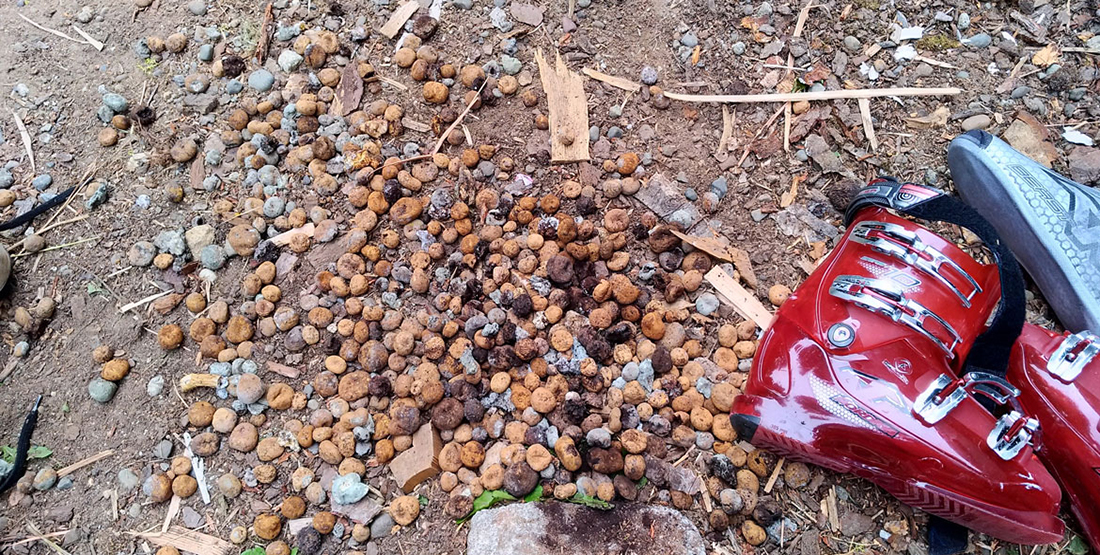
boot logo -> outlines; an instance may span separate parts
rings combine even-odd
[[[883,365],[903,383],[907,385],[909,384],[909,376],[912,370],[910,362],[906,359],[897,359],[892,362],[885,360],[883,361]]]
[[[880,432],[892,438],[896,437],[901,433],[898,429],[854,399],[837,388],[811,375],[811,387],[817,400],[822,407],[834,415],[860,427]]]

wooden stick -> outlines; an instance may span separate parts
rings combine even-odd
[[[46,535],[42,534],[41,530],[32,522],[28,520],[26,526],[31,533],[37,536],[37,539],[45,544],[59,555],[70,555],[72,554],[49,539]]]
[[[81,44],[87,44],[91,45],[91,43],[78,39],[59,31],[45,27],[37,23],[21,14],[19,14],[20,17],[32,25],[41,30],[55,35],[56,36]]]
[[[860,112],[864,132],[871,146],[872,151],[877,151],[878,143],[873,126],[873,123],[870,111],[870,100],[865,98],[857,99]]]
[[[74,463],[61,469],[57,472],[58,476],[62,477],[101,460],[112,456],[115,452],[114,450],[108,449]]]
[[[102,51],[105,45],[101,42],[94,38],[90,35],[74,24],[72,24],[73,29],[84,38],[87,42],[99,51]]]
[[[264,16],[260,30],[260,35],[257,44],[256,51],[254,55],[258,65],[262,66],[265,60],[270,38],[270,25],[273,18],[273,2],[268,2],[265,9]]]
[[[10,110],[19,131],[32,168],[32,173],[36,173],[36,165],[30,136],[22,120],[14,110]],[[19,17],[23,17],[21,13]]]
[[[1095,48],[1077,47],[1067,47],[1060,49],[1065,53],[1079,53],[1096,55],[1100,55],[1100,49]]]
[[[0,542],[10,547],[12,546],[19,545],[53,537],[62,536],[68,533],[67,530],[38,535],[32,535],[18,541],[15,541],[19,536],[10,536],[7,538],[3,538]]]
[[[838,90],[830,91],[791,93],[737,95],[693,95],[677,93],[665,92],[665,96],[671,99],[689,102],[750,103],[759,103],[834,100],[843,99],[876,98],[894,96],[904,97],[925,96],[947,96],[960,94],[962,90],[954,87],[928,88],[899,87],[899,88]]]
[[[583,68],[582,73],[591,78],[600,81],[629,92],[637,92],[641,86],[639,83],[633,82],[627,79],[606,74],[590,68]]]
[[[172,293],[172,291],[168,290],[147,297],[138,301],[127,304],[120,308],[120,313],[124,313],[167,295]]]

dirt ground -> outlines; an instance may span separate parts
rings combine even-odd
[[[143,479],[163,462],[152,451],[166,437],[179,454],[190,402],[213,394],[181,396],[174,386],[185,373],[202,371],[194,344],[169,353],[156,346],[156,330],[169,321],[187,325],[193,317],[181,307],[164,316],[144,305],[122,314],[118,308],[161,291],[203,292],[211,299],[238,299],[241,278],[255,265],[239,257],[229,259],[207,291],[195,273],[131,266],[126,253],[136,241],[151,240],[161,231],[214,222],[220,240],[231,227],[212,212],[216,200],[254,196],[242,185],[225,181],[213,192],[193,189],[191,164],[149,165],[146,171],[132,169],[134,157],[170,148],[181,137],[218,130],[239,96],[224,93],[224,79],[212,79],[213,97],[230,99],[207,115],[186,105],[182,77],[210,71],[196,56],[198,42],[152,65],[134,54],[135,40],[181,32],[193,38],[201,25],[224,33],[214,50],[250,54],[264,12],[262,4],[225,0],[208,3],[205,15],[194,15],[185,2],[160,2],[141,9],[128,2],[89,2],[92,18],[76,25],[106,45],[101,51],[40,30],[22,18],[79,38],[72,25],[85,3],[74,0],[6,0],[0,10],[0,166],[14,160],[14,198],[24,200],[78,186],[78,196],[57,220],[88,216],[44,235],[54,250],[14,258],[12,277],[1,300],[0,444],[14,444],[27,408],[38,394],[45,396],[33,443],[53,449],[48,462],[58,468],[110,448],[114,455],[72,474],[73,488],[6,497],[0,508],[0,541],[24,537],[31,523],[43,532],[78,529],[64,538],[71,553],[147,553],[153,546],[130,534],[160,527],[167,505],[152,504],[139,490],[119,491],[118,472],[125,466]],[[490,143],[532,175],[541,192],[558,191],[564,179],[601,181],[598,165],[627,151],[646,153],[645,179],[659,173],[700,196],[722,175],[730,185],[708,224],[750,254],[761,300],[771,285],[798,286],[812,261],[814,231],[785,229],[773,217],[794,180],[799,184],[794,202],[830,225],[840,225],[832,200],[879,173],[950,188],[944,148],[970,115],[989,114],[991,133],[1003,132],[1031,99],[1047,108],[1035,118],[1050,129],[1055,168],[1065,171],[1071,145],[1059,139],[1060,124],[1094,120],[1097,113],[1095,74],[1095,56],[1063,54],[1062,70],[1072,82],[1056,85],[1029,57],[1048,42],[1077,47],[1098,28],[1093,3],[993,2],[823,2],[810,10],[801,39],[792,38],[801,5],[677,0],[594,0],[589,7],[576,7],[578,31],[563,33],[566,2],[538,3],[545,11],[543,24],[518,35],[517,57],[540,91],[535,51],[559,49],[574,72],[588,66],[635,82],[646,65],[659,71],[658,85],[668,91],[708,94],[775,92],[792,45],[801,47],[795,66],[822,68],[824,87],[961,87],[958,96],[872,100],[871,107],[879,149],[870,149],[855,100],[815,104],[830,111],[794,121],[790,152],[783,149],[783,116],[770,120],[780,104],[731,105],[732,133],[722,152],[723,110],[719,105],[676,102],[661,110],[647,96],[586,80],[589,121],[605,135],[611,126],[620,127],[624,138],[594,148],[592,165],[553,165],[538,154],[549,134],[535,129],[534,114],[547,106],[527,108],[516,95],[470,115],[465,122],[475,143]],[[798,529],[794,537],[765,549],[812,555],[819,553],[926,552],[925,519],[867,482],[814,468],[811,484],[804,490],[786,489],[772,496]],[[439,30],[429,43],[449,61],[481,64],[500,57],[502,32],[490,22],[491,1],[477,0],[469,11],[444,4]],[[431,480],[419,491],[430,500],[415,525],[359,548],[369,553],[464,553],[465,531],[442,512],[447,495]],[[888,40],[897,9],[930,35],[955,39],[958,13],[969,13],[969,37],[981,31],[993,36],[993,47],[925,43],[918,51],[936,64],[911,61],[900,67],[887,49],[869,58],[885,62],[876,83],[858,71],[869,46]],[[427,123],[439,110],[419,98],[420,85],[390,62],[394,43],[375,32],[354,46],[353,59],[372,61],[379,75],[405,85],[364,92],[363,104],[382,98],[404,106],[406,118]],[[341,35],[358,26],[377,30],[393,10],[375,3],[292,2],[275,13],[275,23],[331,24]],[[280,495],[261,486],[234,500],[184,501],[204,517],[206,533],[224,538]],[[102,87],[125,96],[133,108],[145,98],[158,115],[153,125],[124,133],[118,145],[106,149],[97,142]],[[90,353],[105,344],[136,363],[109,404],[91,400],[85,384],[100,372]],[[279,284],[288,298],[311,286],[312,275],[339,254],[317,248],[299,259],[299,270]],[[14,321],[15,307],[32,307],[43,295],[59,300],[56,313],[39,336],[29,337]],[[736,532],[714,534],[698,501],[687,513],[719,554],[752,550]],[[224,449],[208,461],[208,476],[250,468],[257,457]],[[285,195],[302,206],[324,205],[345,222],[354,213],[295,184]],[[830,491],[838,492],[845,522],[834,532],[818,510]],[[831,172],[807,148],[811,134],[824,141],[841,166]],[[976,553],[1020,553],[1017,548],[975,534],[969,550]],[[80,188],[88,177],[111,188],[108,202],[89,211],[84,205],[93,188]],[[305,380],[330,353],[323,342],[304,351]],[[1045,34],[1039,41],[1026,37],[1013,11],[1039,19]],[[396,488],[384,465],[368,469],[370,481],[388,496]],[[408,140],[433,145],[436,135],[407,128],[400,137],[386,139],[400,149]],[[272,42],[266,64],[282,86],[287,80],[275,60],[288,43]],[[681,38],[688,32],[699,40],[699,64],[685,59]],[[1037,290],[1031,320],[1057,326]],[[50,553],[46,544],[3,545],[1,553]],[[282,360],[287,352],[276,342],[257,352],[256,361]],[[1000,89],[1011,75],[1030,89],[1017,99]],[[33,172],[15,119],[27,126],[36,168]],[[162,395],[148,397],[145,384],[157,374],[167,383]],[[941,106],[946,110],[940,125],[906,122],[932,117]],[[1066,90],[1086,89],[1067,115]],[[186,197],[178,204],[168,199],[170,186],[181,185]],[[47,172],[53,183],[39,192],[31,180]],[[905,531],[889,543],[878,535],[883,528]],[[2,233],[9,248],[26,228]],[[14,218],[19,205],[2,209],[0,220]],[[13,355],[20,341],[30,342],[26,357]],[[850,35],[861,43],[854,52],[843,44]],[[953,22],[936,22],[935,12],[950,14]],[[704,465],[693,456],[686,462],[702,472]],[[240,97],[263,97],[246,86]],[[331,542],[326,553],[344,552]],[[1032,553],[1061,551],[1054,545]],[[32,474],[45,461],[31,461]],[[34,221],[41,227],[52,211]],[[1015,47],[1003,35],[1019,37]]]

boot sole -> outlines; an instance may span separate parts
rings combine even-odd
[[[963,199],[991,222],[1037,284],[1065,327],[1071,331],[1100,330],[1100,193],[1056,174],[1013,149],[1006,143],[984,132],[970,132],[953,139],[948,150],[948,162],[955,185]]]
[[[1031,545],[1054,543],[1063,540],[1063,523],[1056,517],[1042,511],[1014,510],[998,506],[992,506],[917,480],[904,480],[895,475],[887,465],[877,466],[832,455],[826,457],[807,443],[794,439],[801,433],[794,429],[785,429],[784,423],[762,418],[761,413],[785,414],[789,411],[772,399],[743,394],[738,397],[731,415],[731,423],[742,439],[756,446],[792,459],[843,473],[851,474],[871,481],[905,504],[968,527],[988,531],[992,535],[1009,542]],[[786,427],[802,427],[799,423],[787,422]]]

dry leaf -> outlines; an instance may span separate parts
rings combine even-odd
[[[799,183],[805,178],[805,175],[797,175],[793,177],[790,189],[781,195],[780,206],[782,208],[786,208],[791,205],[797,196]]]
[[[172,311],[184,298],[184,294],[174,293],[153,301],[152,306],[154,310],[161,314],[166,314]]]
[[[940,106],[927,116],[906,118],[906,124],[913,128],[923,129],[941,127],[945,126],[950,115],[951,111],[945,106]]]
[[[800,79],[804,84],[810,84],[827,79],[832,73],[829,68],[820,63],[816,63],[810,71],[802,75]]]
[[[363,82],[358,73],[358,64],[353,61],[347,64],[342,72],[340,81],[336,88],[334,98],[331,107],[332,112],[339,116],[344,116],[358,109],[361,100],[363,89]]]
[[[1052,43],[1046,46],[1035,53],[1032,58],[1032,63],[1037,66],[1045,68],[1057,62],[1060,57],[1060,53],[1056,45]]]

